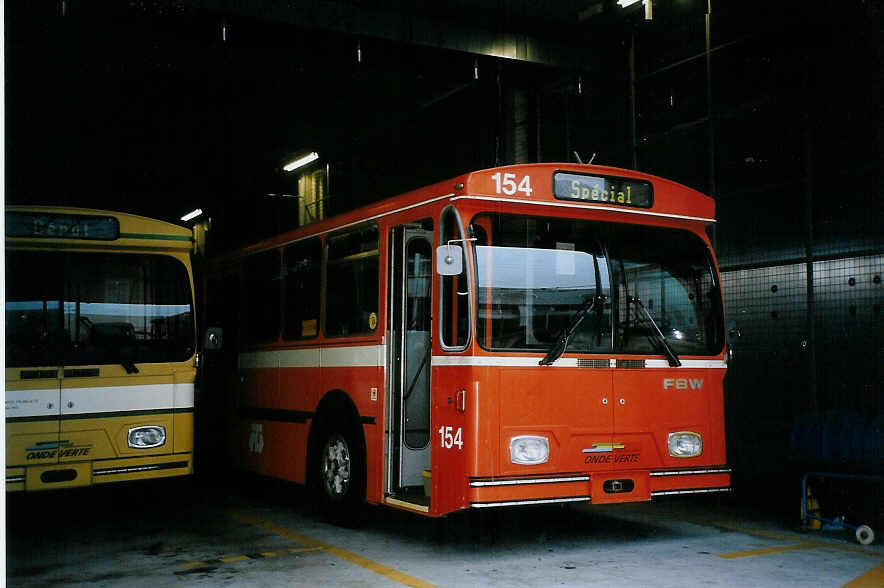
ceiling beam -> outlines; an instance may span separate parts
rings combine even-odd
[[[345,0],[335,0],[303,2],[268,2],[264,0],[177,0],[193,8],[290,24],[307,29],[325,30],[358,37],[379,39],[471,54],[566,68],[586,69],[591,60],[591,52],[585,47],[570,46],[520,33],[488,30],[463,21],[444,19],[377,6],[356,5]],[[505,24],[507,15],[501,14],[501,25]]]

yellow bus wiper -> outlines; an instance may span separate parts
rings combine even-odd
[[[588,312],[592,311],[601,297],[599,296],[593,296],[582,305],[572,318],[570,324],[562,331],[557,340],[549,350],[547,354],[539,361],[539,365],[550,365],[556,361],[564,352],[570,339],[582,322]]]

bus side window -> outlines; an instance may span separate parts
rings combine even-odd
[[[478,342],[486,348],[492,347],[492,337],[491,318],[493,311],[491,300],[490,288],[480,289],[479,284],[482,279],[479,268],[477,267],[476,285],[477,289],[476,302],[477,306],[476,315],[476,331]],[[479,247],[491,245],[491,222],[486,218],[474,218],[469,225],[469,237],[476,240],[472,242],[474,257]]]
[[[318,237],[287,246],[284,252],[285,261],[284,309],[284,327],[283,338],[288,340],[313,338],[318,335],[320,307],[320,284],[321,244]]]
[[[453,351],[465,348],[468,342],[470,329],[469,286],[467,261],[466,256],[466,244],[463,240],[462,226],[453,207],[447,207],[443,213],[440,231],[440,245],[444,245],[451,241],[458,241],[463,270],[459,275],[449,276],[441,276],[440,309],[441,316],[440,325],[441,342],[444,349]]]
[[[325,333],[329,336],[343,336],[372,333],[377,328],[378,318],[379,267],[378,232],[376,225],[330,237],[327,244]]]

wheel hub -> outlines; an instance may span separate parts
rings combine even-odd
[[[322,476],[326,493],[330,496],[339,498],[346,495],[349,485],[351,463],[349,449],[345,440],[339,435],[334,435],[328,439],[323,453]]]

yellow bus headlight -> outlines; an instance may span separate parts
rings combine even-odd
[[[130,448],[142,449],[159,447],[165,443],[166,437],[166,431],[164,426],[153,426],[142,426],[129,429],[128,434],[128,444]]]

